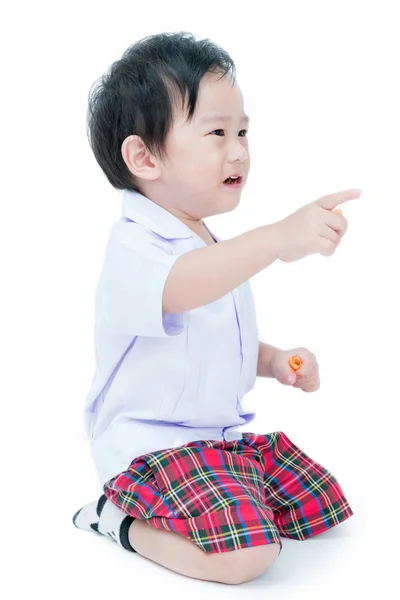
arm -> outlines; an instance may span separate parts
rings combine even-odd
[[[222,297],[256,274],[263,270],[278,258],[280,237],[274,225],[267,225],[252,230],[232,239],[213,245],[191,251],[179,257],[172,267],[165,284],[163,295],[163,313],[181,313],[210,303]]]
[[[270,363],[272,358],[276,353],[281,351],[280,349],[270,345],[260,342],[259,345],[258,363],[257,368],[257,376],[262,377],[273,377],[270,368]]]
[[[291,262],[312,254],[332,255],[346,230],[348,221],[342,216],[332,212],[339,204],[360,196],[361,190],[347,190],[343,192],[328,195],[304,206],[288,217],[271,225],[259,227],[227,241],[189,252],[176,259],[168,275],[163,291],[163,312],[168,313],[181,313],[210,303],[222,297],[256,274],[263,270],[279,258],[285,262]]]

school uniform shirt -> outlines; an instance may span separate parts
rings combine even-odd
[[[181,255],[207,244],[176,217],[139,193],[125,190],[122,194],[122,217],[112,225],[99,282],[96,289],[95,328],[96,371],[85,405],[85,421],[97,474],[102,485],[110,479],[127,468],[132,460],[149,452],[178,446],[201,439],[230,441],[243,438],[238,427],[250,421],[255,415],[245,413],[242,406],[243,397],[255,384],[258,356],[258,335],[253,297],[248,281],[211,304],[179,314],[164,314],[162,310],[163,290],[170,271]]]

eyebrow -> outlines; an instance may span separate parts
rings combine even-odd
[[[204,117],[200,119],[200,123],[207,123],[219,121],[227,122],[232,120],[232,116],[222,115],[214,115],[210,116]],[[247,125],[250,121],[250,117],[246,114],[242,116],[241,121],[247,123]]]

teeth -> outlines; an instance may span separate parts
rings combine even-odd
[[[235,181],[236,181],[242,177],[238,176],[230,176],[232,177],[228,177],[225,181],[225,183],[231,183]]]

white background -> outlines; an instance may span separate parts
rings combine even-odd
[[[316,1],[178,2],[90,1],[70,2],[21,2],[2,7],[1,64],[1,320],[1,379],[2,565],[5,597],[77,598],[144,597],[242,598],[244,593],[263,598],[353,598],[378,589],[384,598],[394,597],[399,505],[396,411],[399,398],[399,227],[400,91],[399,82],[399,2]],[[238,77],[252,121],[249,134],[253,168],[239,208],[234,213],[209,220],[208,224],[219,236],[229,238],[251,228],[282,218],[302,205],[331,192],[359,186],[364,192],[361,198],[342,207],[349,222],[348,232],[333,258],[313,257],[290,264],[276,263],[253,280],[261,339],[283,348],[306,346],[318,356],[322,388],[310,395],[266,379],[258,382],[248,401],[259,413],[253,428],[265,433],[282,429],[300,448],[335,473],[356,515],[328,533],[302,543],[283,539],[284,550],[269,572],[256,581],[237,587],[203,583],[178,576],[123,550],[109,540],[74,529],[70,518],[81,505],[96,498],[100,491],[81,424],[82,407],[94,374],[94,294],[111,225],[121,215],[121,197],[108,183],[94,159],[86,138],[86,106],[89,87],[131,43],[151,33],[184,29],[223,45],[236,62]]]

